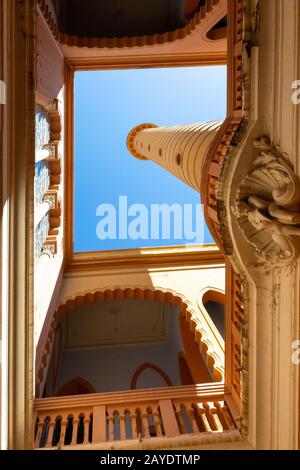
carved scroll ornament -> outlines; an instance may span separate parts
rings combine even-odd
[[[259,259],[272,265],[291,263],[299,253],[300,245],[300,185],[299,178],[295,174],[291,162],[271,145],[268,137],[261,137],[253,142],[255,148],[259,153],[254,160],[252,169],[244,178],[240,184],[232,211],[236,215],[239,226],[249,243],[255,247]]]

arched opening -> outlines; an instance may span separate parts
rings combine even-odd
[[[48,384],[51,379],[50,373],[46,378],[46,397],[65,394],[97,393],[128,390],[134,373],[144,364],[154,364],[163,372],[159,374],[153,368],[146,367],[141,376],[147,385],[136,382],[136,388],[146,388],[164,387],[170,385],[178,386],[184,383],[206,383],[222,380],[222,358],[212,353],[212,345],[197,319],[197,315],[180,296],[167,291],[137,288],[133,289],[127,288],[90,293],[76,298],[59,307],[54,319],[56,327],[61,326],[63,340],[57,385],[53,391]],[[77,385],[65,386],[70,376],[83,377],[94,385],[94,390]],[[184,359],[178,360],[179,354],[184,351]],[[41,368],[38,377],[43,375]]]
[[[77,377],[70,380],[62,386],[56,394],[56,396],[80,395],[83,394],[95,393],[96,392],[94,388],[89,382],[84,379],[80,377]]]
[[[181,383],[183,385],[191,385],[195,384],[195,382],[190,371],[184,352],[180,351],[178,358],[180,375]]]
[[[224,340],[225,338],[225,295],[223,292],[211,289],[210,289],[205,292],[202,299],[202,302],[213,323]]]

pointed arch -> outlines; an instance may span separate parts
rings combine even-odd
[[[167,386],[173,386],[173,384],[171,380],[167,374],[159,367],[151,363],[144,363],[136,370],[132,377],[130,385],[130,389],[136,389],[138,379],[144,370],[149,369],[151,369],[158,373],[163,379],[166,383]]]

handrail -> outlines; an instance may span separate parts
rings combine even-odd
[[[38,411],[58,409],[68,407],[94,406],[104,404],[108,405],[113,404],[118,404],[135,402],[152,401],[160,399],[168,399],[197,398],[201,399],[205,397],[207,400],[212,399],[222,398],[224,394],[224,385],[221,381],[216,383],[199,384],[183,386],[179,386],[152,388],[104,393],[99,393],[79,395],[52,397],[35,399],[34,404],[34,410]]]

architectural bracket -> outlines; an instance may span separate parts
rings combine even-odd
[[[253,141],[255,156],[251,169],[242,180],[238,189],[235,201],[232,207],[232,211],[237,218],[238,225],[248,242],[255,247],[257,256],[259,262],[271,266],[290,264],[298,256],[300,249],[300,182],[291,163],[285,155],[281,153],[272,145],[267,137],[263,136]]]

